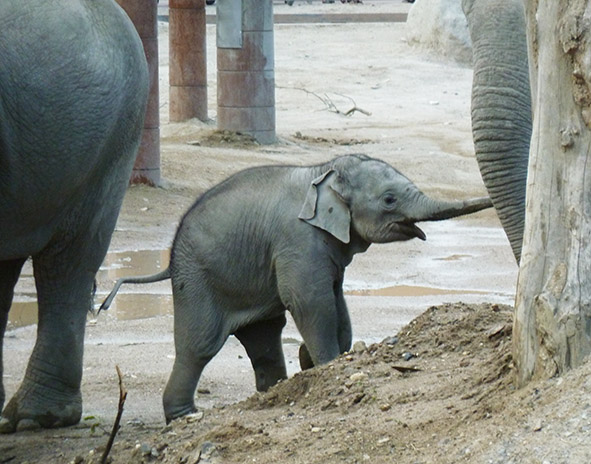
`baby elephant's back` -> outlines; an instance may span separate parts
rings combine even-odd
[[[252,273],[271,272],[273,249],[281,241],[281,237],[294,228],[299,226],[297,217],[306,192],[306,186],[294,181],[293,170],[298,168],[268,166],[241,171],[208,191],[195,203],[182,220],[173,247],[173,260],[179,256],[190,257],[191,261],[197,260],[201,267],[216,275],[215,279],[229,278],[237,273]]]

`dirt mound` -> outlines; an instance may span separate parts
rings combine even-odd
[[[275,463],[450,463],[591,463],[591,447],[588,442],[591,425],[591,362],[556,379],[534,383],[519,391],[512,386],[511,337],[511,307],[501,305],[457,303],[431,307],[392,337],[366,347],[358,342],[353,350],[327,365],[299,373],[263,394],[258,393],[240,403],[205,410],[180,419],[165,427],[151,428],[138,423],[124,421],[109,458],[113,463]],[[89,443],[106,443],[109,430],[100,424],[96,427],[81,426],[74,428],[23,433],[12,436],[12,445],[0,447],[0,462],[40,462],[99,463],[105,446],[89,450]]]
[[[158,462],[169,463],[220,462],[229,463],[286,461],[291,462],[410,462],[428,448],[432,457],[440,441],[445,448],[458,439],[456,435],[468,421],[481,421],[490,417],[511,389],[511,364],[510,347],[511,307],[487,304],[472,306],[459,303],[430,308],[393,337],[367,347],[356,345],[355,350],[342,356],[328,365],[302,372],[276,386],[266,393],[259,393],[236,405],[209,410],[174,422],[144,443],[135,443],[125,440],[116,444],[112,455],[115,462]]]
[[[296,374],[293,378],[276,386],[267,393],[255,395],[241,405],[246,409],[259,409],[297,404],[300,408],[326,410],[337,407],[346,410],[355,405],[381,400],[369,391],[378,386],[371,378],[389,378],[393,381],[402,380],[408,377],[425,375],[424,371],[449,367],[445,361],[451,356],[459,355],[465,358],[461,363],[466,366],[470,363],[470,354],[475,353],[481,358],[484,348],[503,348],[496,355],[484,360],[490,367],[495,366],[496,372],[490,372],[486,379],[477,379],[477,383],[490,382],[496,379],[505,379],[510,367],[510,355],[507,349],[506,338],[511,332],[511,326],[509,308],[496,305],[469,306],[459,303],[430,308],[402,330],[398,336],[387,338],[381,343],[345,355],[328,366]],[[437,359],[438,367],[430,364]]]

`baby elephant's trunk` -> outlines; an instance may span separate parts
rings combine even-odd
[[[436,221],[448,219],[477,212],[484,209],[490,208],[494,205],[489,197],[484,197],[452,202],[435,200],[430,198],[423,194],[419,194],[421,195],[410,214],[410,218],[413,222]]]

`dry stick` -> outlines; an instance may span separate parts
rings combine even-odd
[[[114,443],[115,437],[120,427],[119,426],[123,411],[127,395],[127,391],[125,389],[123,385],[122,375],[118,365],[115,366],[119,381],[119,389],[120,393],[119,398],[118,412],[105,450],[102,456],[101,460],[101,464],[106,464],[108,456],[111,450]]]
[[[349,99],[352,103],[353,107],[347,111],[343,113],[345,116],[349,116],[353,114],[356,111],[361,112],[361,113],[366,115],[367,116],[371,116],[371,112],[362,109],[358,107],[357,106],[355,101],[351,97],[342,94],[336,93],[336,95]],[[327,96],[326,93],[325,96]]]
[[[323,97],[315,93],[304,88],[292,87],[294,88],[286,87],[282,87],[278,86],[278,88],[284,88],[288,89],[299,90],[314,96],[324,103],[327,108],[327,110],[332,112],[346,116],[350,116],[357,111],[367,116],[371,116],[371,112],[365,110],[358,107],[355,102],[351,97],[344,95],[336,93],[334,94],[346,98],[352,102],[353,106],[352,108],[344,112],[338,109],[331,98],[325,93]]]

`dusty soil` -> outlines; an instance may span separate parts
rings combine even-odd
[[[427,463],[591,463],[591,413],[589,364],[566,375],[517,390],[512,386],[511,311],[517,268],[494,212],[488,211],[464,219],[423,225],[429,240],[373,246],[348,267],[345,284],[356,344],[354,350],[326,366],[298,373],[297,350],[301,338],[290,321],[284,333],[284,346],[290,378],[265,394],[256,394],[250,364],[238,342],[232,338],[204,372],[196,402],[201,412],[165,427],[160,398],[174,358],[169,284],[124,289],[111,311],[88,318],[83,386],[84,412],[82,423],[72,428],[20,433],[0,438],[0,462],[99,462],[116,415],[119,391],[115,365],[119,365],[128,394],[120,430],[110,456],[114,462],[213,463],[275,462],[312,463],[374,462]],[[260,164],[310,164],[324,161],[340,154],[362,152],[389,161],[430,194],[448,199],[484,195],[471,143],[469,111],[471,70],[412,49],[405,43],[405,24],[275,25],[277,127],[278,143],[262,147],[243,135],[220,133],[215,128],[215,28],[208,26],[208,72],[211,121],[168,124],[168,78],[167,23],[160,24],[162,188],[131,187],[126,197],[108,257],[98,277],[97,305],[119,275],[150,273],[166,265],[167,252],[180,216],[201,192],[239,169]],[[35,339],[35,327],[13,317],[5,341],[5,383],[8,398],[18,386]],[[411,6],[395,0],[357,5],[296,2],[293,8],[276,4],[276,12],[405,12]],[[34,288],[27,268],[18,287],[13,312],[30,300]],[[343,113],[356,106],[368,113],[338,114],[326,105],[327,98]]]

